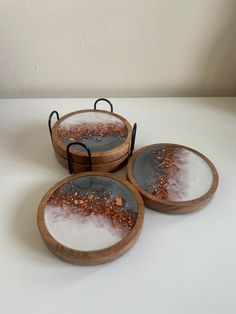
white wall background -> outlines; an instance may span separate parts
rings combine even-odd
[[[0,0],[0,97],[68,97],[101,96],[187,96],[236,95],[236,0],[70,0]]]

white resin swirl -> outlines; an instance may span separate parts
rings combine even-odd
[[[45,211],[45,223],[48,230],[51,235],[56,241],[65,246],[72,249],[86,251],[90,251],[103,249],[111,246],[119,242],[124,236],[125,234],[119,235],[111,230],[111,226],[103,220],[101,224],[101,218],[94,216],[90,216],[83,220],[75,219],[75,217],[55,217],[55,213],[59,212],[64,210],[61,208],[47,205]]]
[[[173,183],[170,179],[168,187],[170,197],[169,200],[180,201],[187,201],[196,199],[202,196],[207,193],[210,189],[212,185],[213,181],[213,175],[211,169],[205,160],[198,155],[189,150],[185,150],[187,153],[185,158],[186,164],[182,167],[184,167],[184,172],[183,176],[180,180],[185,183],[186,188],[184,189],[184,193],[179,197],[172,199],[171,196],[172,192],[174,189]]]
[[[95,112],[90,111],[92,112],[84,112],[77,114],[75,114],[67,118],[60,123],[60,127],[66,128],[70,128],[74,125],[80,125],[86,123],[95,123],[93,124],[100,123],[119,123],[123,128],[125,124],[123,121],[117,117],[113,115],[107,113],[99,112],[93,111]]]

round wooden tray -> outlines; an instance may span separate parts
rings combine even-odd
[[[59,119],[59,114],[55,111],[52,112],[49,117],[49,128],[54,149],[57,153],[65,158],[67,157],[66,149],[68,144],[74,142],[81,142],[90,148],[92,155],[92,163],[97,164],[111,162],[124,156],[131,148],[132,132],[132,128],[129,122],[124,118],[117,114],[113,113],[113,108],[110,102],[105,99],[98,99],[95,103],[95,106],[98,101],[103,100],[107,101],[111,106],[112,111],[99,110],[98,111],[94,105],[95,110],[82,110],[70,113],[64,116]],[[73,147],[71,152],[74,162],[88,164],[88,158],[85,152],[79,147]],[[51,120],[54,113],[56,113],[58,120],[54,125],[52,129],[51,124]]]
[[[91,167],[92,171],[112,172],[116,170],[120,167],[124,165],[129,156],[129,154],[127,153],[121,158],[112,162],[109,162],[101,164],[92,164]],[[72,160],[71,162],[72,164],[72,172],[74,173],[78,173],[82,172],[89,171],[89,164],[81,164],[77,163]],[[61,156],[56,152],[55,151],[56,160],[57,158],[58,162],[66,168],[68,168],[68,159],[65,158]],[[70,158],[73,159],[73,157]]]
[[[158,211],[173,214],[179,214],[191,212],[199,209],[205,206],[212,198],[217,188],[219,180],[217,170],[209,159],[202,154],[195,150],[185,146],[174,144],[165,143],[161,144],[156,144],[145,147],[135,152],[129,160],[127,167],[127,176],[129,180],[141,194],[147,207],[154,209]]]
[[[129,182],[124,179],[111,174],[107,174],[102,172],[87,172],[87,173],[72,175],[62,180],[53,186],[44,196],[39,206],[37,219],[38,225],[42,238],[49,249],[60,258],[65,261],[73,264],[86,265],[94,265],[109,262],[121,256],[133,246],[137,239],[142,227],[144,216],[144,206],[143,201],[139,193]]]

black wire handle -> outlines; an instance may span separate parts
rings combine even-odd
[[[96,100],[94,104],[94,110],[98,109],[96,108],[97,104],[99,101],[103,101],[107,102],[110,106],[111,110],[112,113],[113,111],[113,106],[109,100],[105,98],[100,98]]]
[[[52,111],[49,116],[48,122],[48,126],[50,134],[51,139],[52,141],[52,132],[51,121],[54,114],[56,114],[57,120],[59,120],[59,113],[56,111]]]
[[[134,123],[132,131],[131,141],[130,156],[132,155],[135,145],[136,135],[137,127],[137,123]]]
[[[73,172],[72,162],[71,160],[70,147],[74,145],[79,145],[83,147],[84,147],[88,154],[89,162],[89,171],[93,170],[92,169],[92,162],[90,149],[84,144],[80,142],[72,142],[67,145],[67,155],[68,165],[69,173],[72,174]]]

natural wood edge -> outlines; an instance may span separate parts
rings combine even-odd
[[[151,209],[166,213],[173,214],[180,214],[189,213],[197,210],[202,208],[208,204],[213,197],[218,186],[219,180],[219,176],[217,171],[215,167],[211,161],[205,156],[196,150],[183,145],[167,143],[156,144],[150,145],[136,151],[130,158],[127,165],[127,178],[141,194],[144,200],[145,205]],[[133,162],[137,156],[137,155],[146,150],[157,147],[162,145],[174,146],[177,147],[184,148],[196,154],[202,158],[208,165],[212,171],[213,179],[211,187],[206,194],[196,199],[188,201],[171,201],[159,200],[153,195],[149,193],[140,186],[135,179],[133,175],[132,168]]]
[[[38,209],[37,220],[39,230],[44,242],[49,249],[60,258],[66,262],[78,265],[96,265],[106,263],[111,261],[119,257],[129,250],[133,246],[137,239],[140,233],[143,224],[144,216],[144,206],[142,198],[137,190],[127,181],[123,178],[115,175],[101,172],[85,172],[87,173],[73,175],[66,178],[62,180],[56,184],[46,193],[41,201]],[[70,181],[80,177],[87,176],[95,176],[99,175],[103,176],[110,177],[119,181],[130,189],[134,194],[136,200],[137,206],[137,219],[134,226],[128,235],[120,241],[114,245],[104,249],[95,251],[82,251],[71,249],[58,243],[50,234],[47,229],[44,219],[44,214],[46,205],[49,198],[60,186]]]
[[[115,171],[116,169],[128,159],[129,155],[127,152],[123,157],[119,159],[109,163],[99,164],[92,164],[92,171],[96,171],[109,172]],[[77,173],[82,172],[89,171],[89,165],[87,164],[81,164],[77,163],[72,160],[72,163],[73,173]],[[57,153],[55,151],[55,155],[58,162],[64,167],[68,169],[68,160],[61,156]]]

